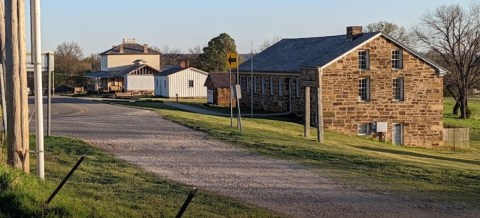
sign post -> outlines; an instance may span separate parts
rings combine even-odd
[[[232,128],[233,126],[233,107],[232,102],[233,98],[232,79],[232,74],[231,69],[237,67],[237,53],[231,52],[233,53],[228,53],[226,58],[226,62],[229,69],[229,81],[230,97],[229,101],[230,111],[230,122]]]
[[[230,79],[230,115],[231,127],[233,127],[233,108],[232,101],[234,98],[236,102],[236,106],[238,110],[237,119],[237,129],[238,127],[243,134],[243,130],[241,122],[241,116],[240,103],[239,101],[241,97],[241,88],[239,84],[240,79],[239,75],[238,60],[238,54],[234,52],[231,53],[228,53],[226,59],[227,66],[229,67]],[[232,85],[232,68],[236,68],[237,69],[235,86]]]
[[[310,87],[316,88],[317,100],[317,108],[316,106],[317,114],[317,142],[323,143],[324,139],[323,124],[323,116],[322,93],[321,84],[322,78],[322,74],[316,69],[303,69],[300,76],[302,86],[305,87],[305,111],[304,137],[308,137],[310,133],[310,121],[311,123],[310,116]]]

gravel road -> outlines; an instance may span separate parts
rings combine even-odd
[[[479,209],[470,209],[439,202],[427,202],[402,198],[385,193],[381,194],[361,191],[341,185],[318,174],[314,169],[289,161],[270,158],[240,149],[230,144],[211,139],[205,134],[164,119],[152,111],[116,106],[67,97],[55,97],[53,101],[52,134],[79,138],[95,145],[119,158],[135,164],[164,178],[197,187],[201,190],[207,190],[268,209],[289,217],[477,217],[480,213]]]

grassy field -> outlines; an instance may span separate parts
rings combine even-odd
[[[32,175],[27,175],[19,171],[8,168],[3,164],[6,160],[0,155],[0,217],[39,217],[43,216],[52,217],[174,217],[190,192],[191,188],[166,181],[127,163],[116,159],[81,141],[60,137],[51,137],[46,139],[46,182],[41,182]],[[192,202],[185,212],[184,217],[276,217],[274,214],[248,205],[242,204],[199,190]],[[65,176],[81,155],[87,155],[86,159],[51,203],[49,210],[42,210],[42,204]],[[35,159],[31,159],[32,173],[35,172]]]
[[[239,130],[230,127],[229,118],[195,114],[188,112],[171,109],[160,103],[152,102],[124,103],[130,105],[157,109],[159,113],[169,119],[179,123],[208,133],[212,137],[276,158],[289,159],[312,166],[320,174],[360,189],[382,192],[397,193],[407,197],[418,197],[430,200],[442,200],[480,206],[480,145],[477,137],[473,137],[471,149],[465,150],[453,150],[446,148],[417,148],[397,146],[354,136],[349,136],[327,131],[324,144],[320,144],[315,141],[316,135],[306,139],[302,137],[303,129],[302,125],[292,122],[287,118],[273,119],[257,119],[247,118],[243,120],[244,134],[240,134]],[[479,134],[480,121],[473,118],[468,125],[476,127],[472,134]],[[465,122],[446,116],[446,123],[452,124]],[[469,103],[473,108],[480,107],[480,102],[473,102]],[[448,112],[449,100],[446,100],[446,107]]]

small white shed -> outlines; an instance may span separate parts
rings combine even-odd
[[[204,85],[208,75],[208,73],[192,67],[186,68],[175,67],[158,73],[154,75],[155,85],[155,96],[173,98],[177,97],[182,98],[207,98],[207,89]]]

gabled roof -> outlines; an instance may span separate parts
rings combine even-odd
[[[228,88],[230,85],[230,80],[229,73],[223,72],[217,72],[213,73],[209,73],[209,74],[205,83],[205,87],[209,81],[213,84],[213,87],[222,88]],[[232,74],[232,84],[235,84],[236,80],[235,75]]]
[[[206,72],[195,68],[193,67],[183,68],[176,66],[178,67],[173,67],[158,73],[155,74],[158,76],[168,76],[188,69],[205,75],[206,75],[210,74]]]
[[[303,68],[313,68],[324,67],[338,59],[346,55],[351,51],[378,37],[383,36],[420,59],[434,67],[437,71],[439,75],[443,76],[447,71],[439,65],[409,48],[405,45],[392,37],[379,32],[373,32],[369,33],[364,33],[353,40],[347,40],[345,35],[332,36],[308,38],[284,39],[280,41],[253,57],[253,72],[289,73],[298,72]],[[247,60],[239,66],[239,70],[243,72],[247,72],[251,71],[251,61]]]
[[[159,55],[160,53],[150,48],[148,48],[148,53],[144,53],[144,46],[137,43],[123,43],[101,53],[98,55],[115,55],[136,54],[155,55]],[[120,46],[122,46],[122,44],[124,49],[123,53],[120,53]]]
[[[83,77],[100,78],[113,78],[122,77],[128,74],[129,74],[133,73],[143,68],[148,68],[149,71],[153,71],[154,73],[158,72],[158,71],[151,67],[145,64],[139,64],[141,65],[135,64],[131,64],[133,65],[129,65],[119,68],[114,69],[116,70],[106,71],[99,71],[88,73]]]
[[[379,33],[376,32],[374,33],[365,33],[353,40],[348,41],[345,35],[332,36],[308,38],[284,39],[280,41],[258,54],[254,56],[254,63],[253,72],[299,72],[301,68],[322,66],[370,39]],[[247,60],[239,66],[239,71],[250,71],[251,67],[250,60]]]

